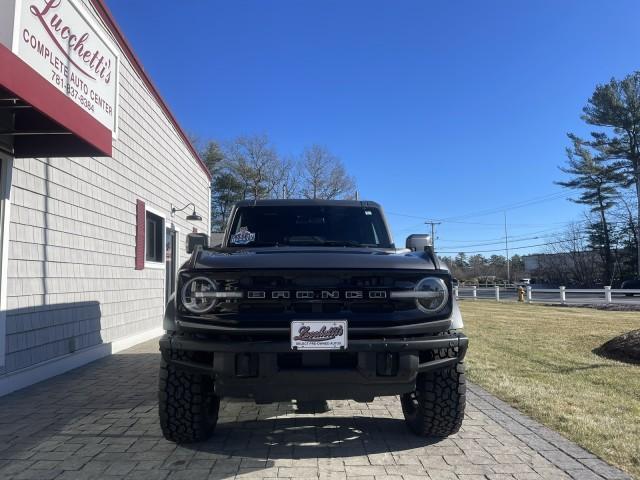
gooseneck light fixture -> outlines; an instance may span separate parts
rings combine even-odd
[[[201,221],[202,217],[196,213],[195,206],[192,202],[187,204],[183,208],[177,209],[175,206],[171,205],[171,211],[172,217],[176,212],[180,212],[186,210],[189,206],[193,206],[193,210],[192,214],[188,215],[187,214],[186,220],[191,221]]]

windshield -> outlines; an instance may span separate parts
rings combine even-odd
[[[392,248],[391,241],[380,211],[374,208],[356,206],[352,207],[336,206],[288,206],[261,206],[241,207],[237,211],[232,224],[228,244],[233,247],[280,246],[284,245],[295,246],[334,246]]]

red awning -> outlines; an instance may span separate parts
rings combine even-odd
[[[8,143],[13,145],[13,156],[17,158],[69,156],[77,157],[90,156],[112,156],[112,136],[111,131],[76,104],[4,46],[0,44],[0,145]]]

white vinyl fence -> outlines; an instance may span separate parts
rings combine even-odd
[[[616,303],[633,303],[640,304],[640,289],[613,289],[609,286],[597,289],[568,289],[563,286],[553,289],[540,289],[527,286],[524,293],[524,301],[528,303],[537,302],[559,303],[563,304],[570,303],[597,304],[603,303],[607,304]],[[518,287],[476,287],[454,286],[454,294],[457,299],[508,301],[518,301]]]

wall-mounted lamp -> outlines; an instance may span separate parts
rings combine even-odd
[[[193,206],[193,210],[192,214],[188,215],[185,220],[192,221],[201,221],[202,217],[196,213],[195,206],[193,203],[189,203],[179,210],[175,206],[171,205],[171,214],[173,215],[177,212],[179,212],[183,211],[189,207],[189,206]]]

